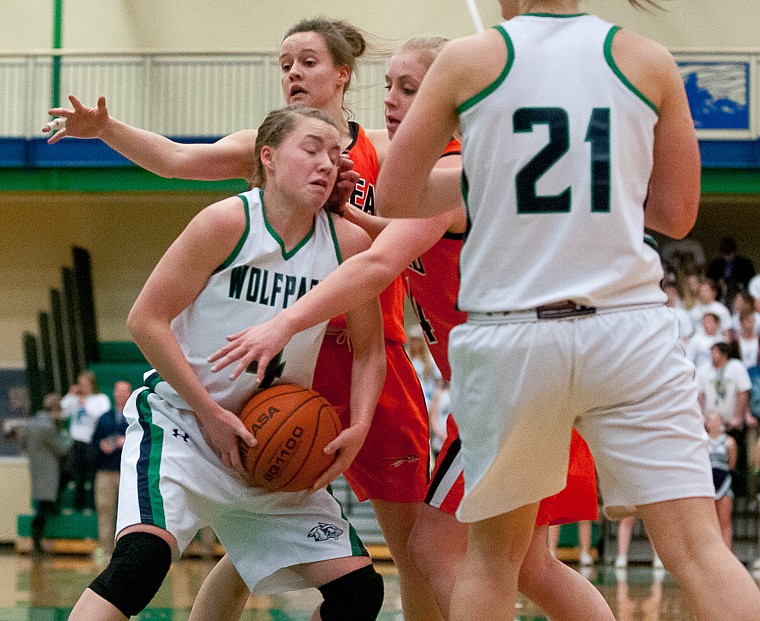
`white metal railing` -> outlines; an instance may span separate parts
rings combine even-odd
[[[73,94],[87,105],[95,105],[98,95],[105,95],[110,113],[125,122],[169,136],[221,136],[239,130],[258,126],[269,111],[285,104],[280,89],[278,53],[176,53],[142,51],[117,53],[70,52],[62,53],[60,88],[62,105],[69,106],[66,95]],[[51,98],[52,57],[49,51],[20,54],[0,54],[0,137],[39,137],[42,125],[47,121]],[[386,60],[383,56],[362,60],[347,95],[347,105],[365,127],[384,128],[382,105]]]
[[[283,105],[276,52],[171,52],[146,50],[116,52],[38,50],[0,53],[0,137],[40,137],[39,129],[46,120],[51,97],[52,54],[61,56],[60,94],[64,104],[66,95],[74,94],[86,104],[93,105],[99,95],[106,95],[110,113],[125,122],[170,136],[219,136],[258,125],[269,110]],[[760,137],[760,49],[704,51],[689,49],[674,50],[685,80],[696,75],[701,88],[710,93],[705,107],[711,116],[698,128],[700,138],[753,139]],[[347,102],[354,115],[368,128],[384,127],[382,107],[386,58],[379,56],[361,61],[347,96]],[[726,114],[738,111],[739,127],[721,125],[732,121]]]

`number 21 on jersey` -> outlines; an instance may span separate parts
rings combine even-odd
[[[550,213],[570,213],[572,200],[570,187],[556,195],[539,195],[536,186],[538,181],[569,150],[571,130],[567,111],[561,108],[551,107],[531,107],[517,109],[513,116],[513,129],[515,133],[533,132],[536,125],[548,125],[549,141],[516,175],[517,212],[527,214]],[[585,142],[590,143],[591,153],[590,179],[591,187],[591,211],[597,213],[609,213],[610,207],[610,108],[594,108],[586,129]]]

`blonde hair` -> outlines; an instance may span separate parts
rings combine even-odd
[[[324,111],[298,104],[294,104],[289,106],[270,112],[262,123],[258,130],[254,151],[254,168],[252,178],[252,186],[264,188],[266,181],[266,174],[261,161],[261,150],[265,145],[275,149],[291,134],[300,118],[311,118],[320,120],[339,130],[334,120]]]
[[[422,61],[423,61],[428,69],[436,57],[447,43],[449,39],[442,37],[416,37],[408,40],[401,45],[397,51],[412,51],[417,52]]]

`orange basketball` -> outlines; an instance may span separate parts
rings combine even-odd
[[[271,491],[298,491],[308,489],[334,463],[335,455],[325,455],[322,449],[338,436],[342,428],[336,410],[320,395],[311,389],[291,384],[281,384],[258,392],[243,408],[240,419],[257,440],[257,445],[252,448],[241,443],[241,457],[243,465],[252,476],[254,484]]]

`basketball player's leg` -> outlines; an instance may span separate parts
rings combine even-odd
[[[729,549],[732,550],[732,541],[733,537],[732,526],[732,517],[733,497],[727,494],[715,501],[718,519],[723,539]]]
[[[386,341],[387,372],[384,387],[364,445],[352,464],[344,474],[359,501],[371,500],[388,548],[398,570],[402,604],[405,621],[437,621],[441,619],[426,583],[410,559],[408,548],[409,537],[428,484],[429,435],[428,418],[423,395],[414,368],[405,353],[401,343]],[[347,347],[329,335],[324,340],[314,379],[314,388],[334,404],[346,404],[350,402],[349,388],[350,382],[345,370],[350,368],[351,354]],[[345,406],[340,416],[345,426],[351,415]],[[343,377],[345,382],[336,382],[334,377]]]
[[[375,619],[380,609],[383,599],[382,578],[374,571],[369,557],[353,556],[316,562],[292,568],[301,574],[310,585],[323,591],[325,602],[315,610],[311,618],[315,621],[330,621],[334,619]],[[249,589],[226,554],[212,570],[204,581],[192,608],[188,621],[209,621],[215,619],[233,621],[241,617],[250,594]]]
[[[121,621],[139,613],[148,604],[160,587],[169,569],[171,562],[172,550],[176,548],[176,541],[172,535],[163,529],[150,525],[139,524],[127,528],[120,532],[109,564],[84,592],[73,608],[69,617],[70,621]]]
[[[465,555],[466,549],[468,528],[466,524],[459,522],[453,514],[424,503],[420,508],[409,542],[410,555],[419,573],[425,579],[443,617],[448,618],[451,595],[455,580],[456,569]]]
[[[518,582],[519,591],[541,607],[550,619],[557,621],[574,621],[578,619],[605,621],[614,621],[614,616],[603,596],[586,578],[554,557],[550,552],[547,542],[548,526],[544,525],[536,528],[521,567]]]
[[[409,547],[409,542],[412,531],[423,503],[411,503],[391,502],[375,499],[371,501],[383,533],[387,545],[399,573],[399,584],[405,621],[438,621],[442,619],[432,588],[412,560]]]
[[[597,339],[604,338],[604,350],[618,352],[624,366],[611,364],[608,359],[589,358],[578,372],[598,394],[602,391],[610,405],[600,404],[578,422],[579,430],[594,453],[600,477],[600,486],[608,515],[614,518],[636,513],[642,518],[653,545],[668,570],[684,590],[695,618],[701,621],[732,618],[740,621],[760,618],[760,593],[748,573],[726,547],[722,539],[715,510],[713,483],[703,419],[697,400],[697,391],[693,379],[694,370],[675,341],[672,318],[664,308],[599,315],[606,328],[599,330],[590,322],[583,338],[591,352]]]
[[[214,567],[204,580],[193,604],[188,621],[208,621],[212,619],[222,619],[233,621],[240,618],[250,595],[250,591],[233,564],[229,556],[225,554]]]
[[[641,516],[654,546],[665,566],[684,590],[695,619],[700,621],[726,619],[734,621],[747,621],[760,619],[760,591],[749,573],[726,546],[722,538],[712,497],[691,497],[638,506],[638,512]]]
[[[294,569],[312,586],[320,590],[324,600],[311,616],[311,621],[374,621],[378,616],[383,603],[384,591],[382,577],[375,571],[370,558],[358,556],[331,559],[303,565]]]
[[[513,621],[520,567],[531,543],[538,507],[537,502],[497,516],[468,524],[467,552],[459,568],[451,598],[450,621],[470,621],[475,618],[481,621]]]

